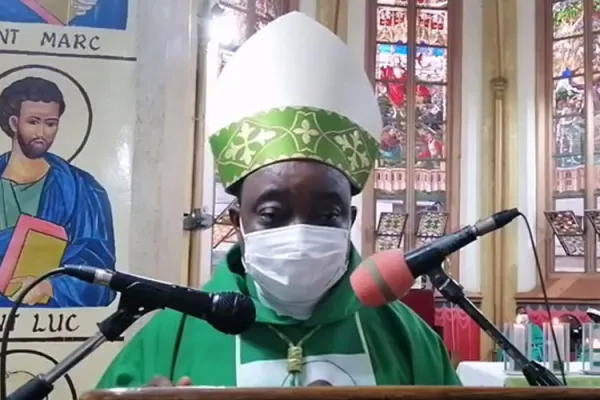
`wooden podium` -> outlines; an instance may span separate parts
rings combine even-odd
[[[95,391],[84,394],[80,400],[372,400],[478,400],[488,400],[496,396],[501,396],[506,400],[598,400],[600,396],[600,391],[596,389],[568,388],[467,388],[445,387],[391,387],[338,388],[330,387],[315,387],[291,389],[276,388],[272,389],[214,389],[192,388],[154,388],[130,390],[100,391]]]

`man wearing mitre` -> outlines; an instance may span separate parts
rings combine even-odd
[[[316,21],[296,11],[279,18],[248,40],[227,63],[209,100],[208,119],[210,142],[220,177],[227,191],[237,197],[240,206],[229,215],[238,232],[239,244],[230,251],[204,289],[211,292],[234,291],[251,297],[257,309],[256,323],[245,333],[233,336],[221,334],[204,321],[169,310],[160,313],[124,347],[100,381],[101,388],[173,385],[236,387],[280,387],[320,385],[323,381],[332,386],[410,385],[460,385],[441,338],[401,301],[374,309],[363,307],[351,289],[349,277],[361,260],[349,237],[357,212],[350,199],[361,192],[375,163],[382,124],[375,93],[363,70],[340,39]]]

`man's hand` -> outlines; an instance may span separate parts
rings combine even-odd
[[[33,305],[41,303],[48,297],[52,298],[54,293],[52,285],[49,280],[44,280],[33,288],[28,293],[23,300],[23,304],[29,305]],[[21,294],[23,290],[29,286],[36,278],[32,277],[16,277],[18,278],[13,278],[9,284],[20,285],[20,289],[12,296],[10,298],[13,302]]]
[[[151,380],[146,386],[149,387],[178,387],[191,386],[193,381],[188,377],[184,377],[180,378],[176,384],[172,384],[174,383],[169,379],[165,377],[159,376]]]

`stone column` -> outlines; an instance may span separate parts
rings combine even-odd
[[[483,182],[483,215],[489,215],[498,211],[516,206],[518,185],[516,165],[518,157],[516,137],[516,49],[517,29],[516,0],[483,1],[483,76],[484,104],[482,134]],[[512,320],[515,308],[517,244],[516,223],[514,223],[484,238],[481,260],[482,292],[482,310],[500,328],[504,322]],[[493,344],[486,334],[482,332],[481,349],[482,359],[488,359],[492,356]]]
[[[188,284],[188,267],[189,235],[182,230],[182,214],[189,210],[191,202],[192,171],[195,125],[196,80],[198,43],[197,34],[197,10],[200,0],[145,0],[136,2],[138,15],[136,88],[137,94],[137,120],[133,153],[131,226],[130,235],[130,264],[131,272],[183,284]]]

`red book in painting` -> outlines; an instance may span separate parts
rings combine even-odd
[[[6,252],[0,266],[0,293],[10,297],[20,289],[20,285],[11,284],[12,279],[29,277],[36,278],[53,269],[59,268],[68,243],[67,231],[63,227],[38,218],[26,215],[21,215],[18,220]]]

